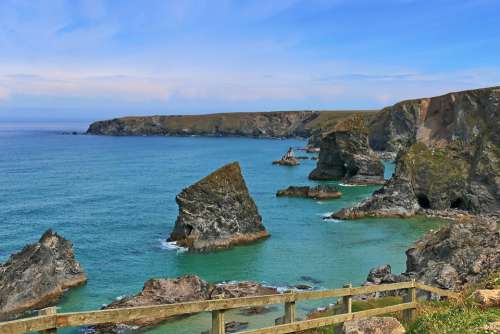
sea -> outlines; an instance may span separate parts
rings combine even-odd
[[[405,269],[405,250],[426,232],[441,225],[443,221],[420,218],[404,219],[375,218],[352,221],[324,219],[331,213],[369,197],[378,188],[373,186],[350,186],[337,182],[328,182],[337,185],[343,195],[340,199],[321,201],[299,198],[276,198],[276,191],[291,185],[315,185],[320,183],[308,180],[308,175],[317,163],[314,159],[301,160],[299,167],[272,166],[272,161],[281,157],[289,147],[304,147],[306,140],[291,140],[215,137],[115,137],[72,134],[72,130],[84,133],[89,123],[5,123],[0,123],[0,262],[6,261],[11,254],[38,240],[45,230],[50,228],[73,242],[76,257],[87,273],[88,281],[86,285],[67,292],[59,304],[59,312],[91,310],[98,309],[118,298],[139,292],[146,280],[153,278],[171,278],[193,273],[210,282],[252,280],[284,290],[300,283],[310,284],[314,289],[338,288],[349,282],[358,287],[365,279],[370,269],[381,264],[390,264],[397,274]],[[208,253],[191,253],[165,242],[179,213],[175,198],[180,191],[223,165],[234,161],[239,161],[247,186],[272,237],[252,244]],[[210,328],[210,314],[199,314],[144,331],[148,333],[199,333]],[[250,316],[234,310],[226,315],[226,320],[248,322],[250,328],[274,325],[274,319],[283,314],[283,305],[275,305],[266,314]],[[298,316],[303,319],[309,311],[336,301],[323,300],[298,304]],[[385,175],[388,179],[394,171],[393,162],[385,161]],[[62,333],[85,333],[89,329],[70,329]],[[298,156],[315,156],[301,151],[295,151]]]

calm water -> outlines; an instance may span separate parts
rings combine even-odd
[[[62,311],[96,309],[118,297],[140,291],[145,280],[155,277],[174,277],[185,274],[196,274],[211,282],[226,280],[254,280],[281,287],[301,283],[300,276],[307,275],[323,281],[314,288],[336,288],[347,282],[357,285],[364,280],[369,268],[389,262],[397,273],[405,268],[404,250],[426,231],[436,226],[437,221],[386,219],[369,219],[349,222],[325,221],[321,216],[352,204],[370,195],[374,187],[339,187],[344,194],[342,199],[322,202],[305,199],[275,198],[275,191],[290,185],[310,185],[307,175],[315,167],[315,161],[307,160],[295,168],[272,166],[271,161],[281,156],[289,146],[303,146],[305,142],[297,140],[274,140],[235,138],[213,138],[107,137],[62,135],[61,130],[84,129],[83,125],[24,126],[3,124],[0,129],[0,262],[28,243],[35,242],[48,227],[52,228],[73,242],[76,256],[88,273],[88,284],[67,294],[60,304]],[[163,241],[172,229],[178,209],[174,199],[177,192],[230,161],[239,161],[249,189],[257,204],[264,222],[273,237],[253,245],[205,254],[180,253],[165,248]],[[147,333],[197,333],[210,326],[207,315],[199,315],[152,330]],[[271,314],[253,317],[232,313],[228,318],[250,321],[252,327],[272,324],[274,318],[280,315],[281,309],[277,306]],[[299,313],[303,313],[317,304],[299,304]],[[386,175],[392,174],[392,166],[387,163]]]

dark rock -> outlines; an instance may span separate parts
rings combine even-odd
[[[371,269],[363,286],[371,286],[376,285],[397,283],[407,281],[411,278],[404,275],[397,275],[392,273],[391,266],[387,264],[377,267]],[[405,292],[401,290],[397,290],[395,291],[376,292],[370,294],[360,295],[353,297],[356,300],[364,300],[374,298],[384,297],[389,296],[395,296],[400,295]]]
[[[249,323],[247,322],[232,321],[230,322],[225,323],[225,333],[235,333],[243,330],[247,328],[248,328]],[[201,332],[201,334],[210,334],[211,332],[212,331],[209,330]]]
[[[340,198],[342,194],[334,185],[319,185],[314,187],[304,186],[291,186],[286,189],[279,190],[276,195],[278,197],[288,196],[289,197],[304,197],[311,198],[319,200],[333,199]]]
[[[305,275],[306,276],[301,276],[300,279],[307,282],[310,282],[314,284],[318,284],[322,283],[322,281],[313,277]]]
[[[358,184],[384,184],[384,168],[380,160],[373,152],[370,148],[368,142],[368,130],[364,118],[360,117],[354,117],[338,123],[332,131],[323,137],[317,168],[310,173],[309,178],[315,180],[342,180],[349,183]]]
[[[300,164],[299,160],[295,158],[289,158],[285,159],[282,159],[273,161],[272,163],[273,165],[290,166],[296,166]]]
[[[251,316],[255,315],[264,314],[268,313],[272,311],[272,309],[271,307],[261,306],[256,306],[254,307],[246,308],[241,310],[239,313],[245,316]]]
[[[241,172],[239,164],[235,162],[224,166],[193,185],[183,190],[176,198],[179,208],[179,213],[174,228],[168,241],[176,241],[178,245],[194,250],[202,251],[229,247],[239,244],[249,243],[270,236],[263,225],[254,201],[250,196]]]
[[[298,284],[294,286],[295,289],[302,290],[308,290],[312,289],[312,286],[310,286],[306,284]]]
[[[445,289],[456,290],[461,290],[469,285],[477,283],[492,273],[500,271],[500,233],[497,229],[498,221],[489,222],[474,220],[463,220],[465,221],[452,223],[436,232],[431,232],[415,243],[413,247],[407,250],[406,275],[414,278],[418,281]]]
[[[88,280],[79,263],[75,260],[72,243],[51,230],[47,230],[38,242],[24,247],[22,251],[11,256],[5,263],[0,265],[0,320],[4,320],[21,314],[26,311],[42,308],[53,305],[61,298],[65,290],[84,284]]]

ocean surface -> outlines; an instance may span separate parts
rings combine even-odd
[[[59,305],[61,312],[97,309],[119,297],[140,291],[145,281],[151,278],[172,277],[187,274],[196,274],[209,281],[252,280],[283,288],[303,282],[300,276],[310,276],[322,282],[314,285],[314,289],[337,288],[348,282],[358,285],[363,282],[370,268],[387,263],[391,264],[395,273],[405,269],[405,250],[428,230],[443,223],[435,220],[413,219],[366,219],[355,221],[324,220],[323,216],[368,197],[377,187],[338,185],[343,194],[342,199],[326,201],[275,197],[276,190],[293,185],[315,185],[307,177],[317,161],[305,160],[297,167],[272,166],[270,162],[282,156],[289,146],[302,147],[306,141],[238,138],[170,137],[108,137],[64,134],[65,131],[85,131],[87,124],[4,124],[0,126],[0,262],[5,261],[11,253],[19,251],[25,244],[36,242],[46,229],[51,228],[73,242],[76,256],[87,272],[88,284],[67,293]],[[221,166],[232,161],[239,161],[248,187],[272,236],[266,240],[228,250],[202,254],[183,252],[169,246],[165,241],[173,226],[178,212],[175,197],[180,191]],[[146,333],[197,333],[210,327],[209,315],[201,314],[152,329]],[[274,324],[275,318],[282,314],[282,306],[276,306],[270,313],[250,317],[231,311],[226,320],[250,321],[250,328]],[[316,303],[299,303],[298,312],[301,317],[310,309],[330,302],[322,301]],[[386,161],[386,178],[392,174],[394,165]]]

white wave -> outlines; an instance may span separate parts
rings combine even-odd
[[[316,203],[321,205],[326,203],[321,201],[316,201]]]
[[[362,184],[350,184],[340,183],[337,185],[344,187],[364,187],[368,185]]]
[[[328,212],[324,213],[317,213],[317,215],[321,216],[323,218],[327,218],[331,216],[334,212]]]
[[[174,250],[178,253],[182,253],[187,251],[188,249],[184,247],[179,246],[176,242],[171,242],[161,239],[160,241],[161,247],[162,249],[169,250]]]
[[[325,218],[324,221],[337,223],[341,223],[345,221],[337,219],[331,218]]]

